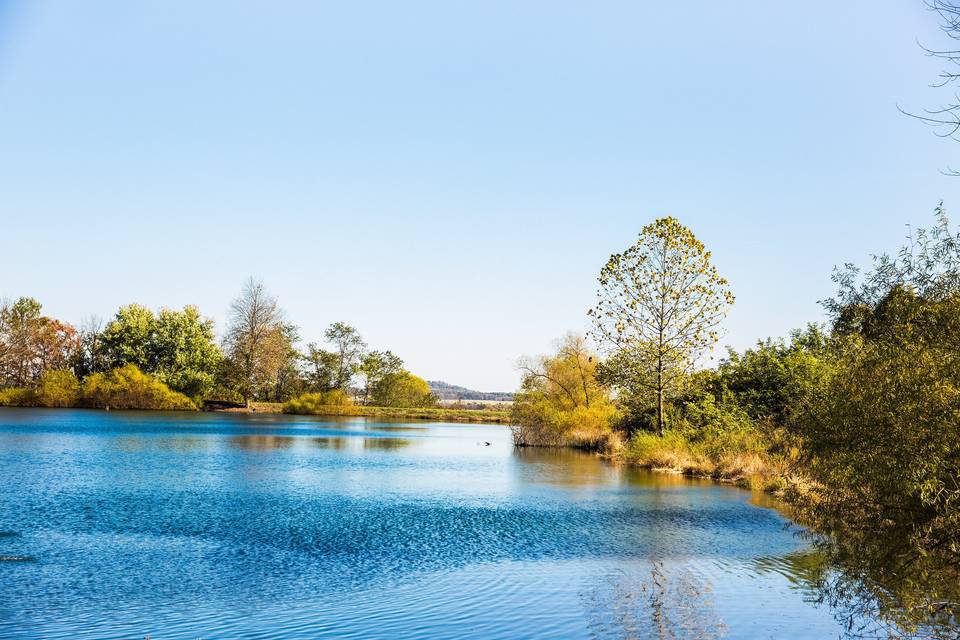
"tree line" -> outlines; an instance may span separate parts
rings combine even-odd
[[[230,306],[228,321],[222,340],[217,340],[213,320],[202,315],[196,306],[155,311],[136,303],[121,307],[109,321],[88,320],[78,328],[43,314],[40,302],[27,296],[0,304],[0,404],[67,406],[82,405],[139,408],[188,408],[201,406],[206,401],[247,405],[252,401],[286,402],[308,394],[322,394],[312,401],[324,400],[384,406],[425,407],[436,403],[427,383],[407,370],[401,358],[388,350],[370,350],[355,327],[337,321],[324,332],[322,343],[311,342],[300,348],[299,327],[288,321],[282,308],[261,282],[250,278]]]

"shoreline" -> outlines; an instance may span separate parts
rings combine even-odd
[[[509,412],[496,410],[464,409],[445,407],[406,408],[355,405],[322,407],[321,411],[306,413],[292,413],[283,411],[283,403],[252,402],[249,407],[230,408],[210,410],[215,413],[253,413],[294,416],[303,415],[322,417],[363,417],[443,421],[463,423],[508,425],[510,421]]]

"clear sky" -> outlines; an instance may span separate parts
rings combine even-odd
[[[960,143],[943,141],[896,109],[935,107],[945,94],[929,87],[940,69],[916,44],[941,45],[935,19],[918,0],[774,2],[500,1],[467,2],[87,1],[0,0],[0,296],[36,296],[49,314],[75,323],[134,301],[153,307],[196,304],[222,328],[228,304],[249,274],[262,278],[309,341],[336,319],[354,324],[373,347],[393,349],[417,374],[485,390],[510,390],[517,384],[516,357],[545,351],[564,331],[585,329],[598,273],[609,254],[626,248],[644,224],[661,215],[676,215],[707,244],[738,297],[723,341],[740,348],[823,316],[816,301],[830,294],[832,265],[898,247],[907,223],[928,224],[937,201],[960,211],[960,180],[938,173],[960,157]]]

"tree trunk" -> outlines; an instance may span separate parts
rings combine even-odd
[[[664,397],[663,388],[658,388],[658,403],[657,412],[658,432],[660,437],[664,437],[664,429],[665,425],[664,414]]]
[[[657,417],[658,435],[662,438],[664,434],[664,428],[665,424],[664,415],[664,396],[663,373],[662,360],[658,362],[657,377]]]

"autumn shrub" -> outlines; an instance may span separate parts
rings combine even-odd
[[[155,378],[142,372],[135,365],[129,364],[104,373],[94,373],[86,378],[82,386],[82,401],[86,406],[98,408],[165,410],[196,410],[196,405],[186,396],[171,389]]]
[[[515,444],[522,446],[573,446],[589,449],[606,449],[608,445],[612,445],[613,431],[611,424],[617,411],[611,402],[599,400],[589,406],[582,405],[573,407],[559,406],[548,397],[531,394],[520,394],[511,409],[512,428]]]
[[[38,402],[37,394],[34,390],[26,388],[9,388],[0,390],[0,406],[15,407],[30,407],[37,406]]]
[[[620,445],[612,427],[617,418],[617,410],[610,396],[609,389],[597,380],[597,358],[582,337],[570,334],[560,341],[554,354],[525,360],[520,364],[524,372],[521,390],[515,397],[511,410],[512,433],[515,444],[519,446],[572,446],[590,449],[612,450]]]
[[[307,393],[292,399],[283,405],[283,412],[293,414],[317,414],[321,415],[329,412],[331,408],[338,408],[351,407],[353,403],[349,396],[342,390],[335,389],[324,392]]]
[[[45,407],[71,407],[76,406],[80,397],[81,386],[76,376],[70,370],[52,370],[46,372],[42,375],[37,393],[38,404]]]

